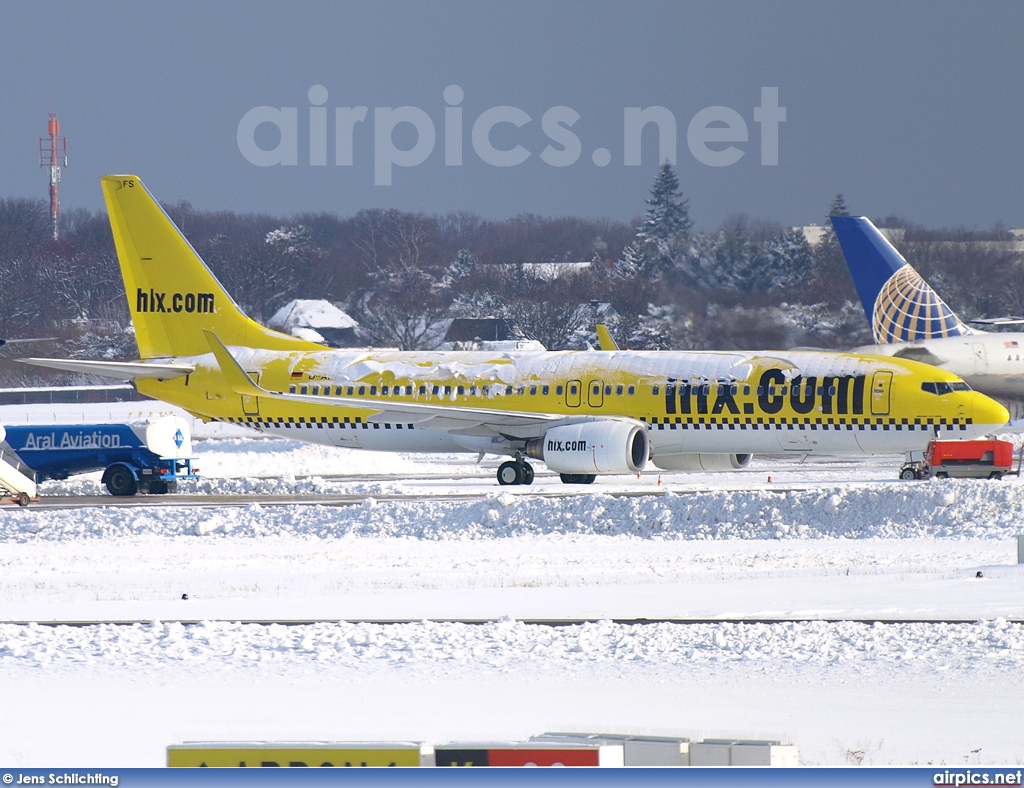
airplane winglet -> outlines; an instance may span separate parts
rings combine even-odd
[[[620,349],[610,333],[606,325],[598,323],[596,326],[596,330],[599,342],[600,349],[603,351],[616,351]]]
[[[204,333],[217,362],[229,385],[235,393],[245,396],[265,396],[268,392],[256,385],[240,365],[216,334],[208,329],[204,329]]]

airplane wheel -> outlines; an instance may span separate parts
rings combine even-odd
[[[138,488],[137,483],[132,473],[125,465],[114,465],[107,469],[105,476],[105,484],[111,495],[118,496],[131,496],[136,494]]]
[[[582,474],[560,474],[561,481],[565,484],[592,484],[596,479],[596,475]]]
[[[914,480],[918,479],[916,472],[911,468],[904,468],[900,474],[900,478],[905,481]]]
[[[527,463],[523,463],[522,468],[522,479],[521,483],[524,485],[530,485],[534,482],[535,473],[533,467]]]
[[[498,481],[500,485],[514,485],[521,484],[523,480],[519,465],[513,461],[508,461],[500,464],[497,474]]]
[[[582,484],[591,484],[595,482],[597,477],[594,473],[589,475],[585,475]]]

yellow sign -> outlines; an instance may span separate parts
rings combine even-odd
[[[363,744],[349,744],[327,743],[322,744],[226,743],[189,743],[168,746],[168,767],[381,767],[421,765],[420,745],[416,743],[391,744],[379,747]]]

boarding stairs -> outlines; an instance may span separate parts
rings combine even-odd
[[[18,502],[24,505],[31,499],[38,499],[37,485],[34,477],[34,473],[23,464],[18,457],[4,441],[5,433],[4,429],[0,425],[0,490],[7,492]]]

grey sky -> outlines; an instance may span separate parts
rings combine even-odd
[[[895,213],[928,225],[1024,226],[1024,106],[1020,92],[1024,70],[1024,4],[937,2],[640,2],[122,3],[0,3],[0,196],[46,197],[46,174],[38,166],[37,138],[45,132],[51,93],[68,142],[70,164],[60,188],[63,207],[102,208],[99,175],[134,171],[163,202],[187,200],[198,208],[288,214],[315,209],[346,215],[374,205],[435,213],[468,209],[492,218],[524,213],[630,218],[641,213],[659,161],[656,127],[644,128],[642,166],[624,165],[624,107],[664,106],[677,120],[677,172],[698,226],[712,227],[736,211],[793,225],[821,220],[832,197],[840,190],[852,211],[877,216]],[[393,168],[392,186],[374,185],[375,107],[423,109],[437,130],[435,146],[422,165]],[[258,167],[243,157],[235,135],[247,111],[261,106],[297,108],[297,165]],[[727,106],[741,115],[750,134],[738,163],[717,168],[699,162],[686,144],[692,116],[707,106]],[[485,110],[504,105],[518,107],[532,118],[522,127],[499,123],[489,137],[497,150],[522,145],[531,155],[522,165],[498,168],[481,160],[471,141],[473,123]],[[554,106],[569,106],[581,116],[570,130],[582,143],[578,161],[562,168],[549,165],[539,155],[552,142],[540,127],[543,114]],[[778,166],[761,165],[761,126],[753,117],[764,87],[776,87],[787,120],[779,125]],[[308,90],[316,84],[328,89],[328,166],[310,165]],[[462,166],[445,165],[445,87],[455,84],[463,89]],[[336,166],[334,107],[368,106],[367,120],[355,125],[352,166]],[[395,128],[395,145],[406,148],[416,141],[411,125]],[[262,147],[274,148],[278,133],[264,124],[254,137]],[[598,147],[610,151],[611,163],[598,167],[591,156]]]

